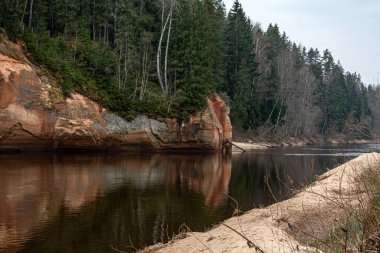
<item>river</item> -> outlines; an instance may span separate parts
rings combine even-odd
[[[232,216],[236,209],[244,211],[257,207],[268,205],[287,198],[297,189],[313,181],[316,176],[351,158],[367,152],[380,151],[380,145],[345,145],[347,146],[288,148],[263,150],[223,157],[219,154],[194,154],[190,155],[162,154],[138,155],[116,154],[0,154],[0,252],[118,252],[112,249],[130,252],[155,243],[166,242],[174,235],[186,230],[185,225],[193,231],[204,231],[221,221]]]

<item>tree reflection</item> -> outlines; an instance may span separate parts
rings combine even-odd
[[[132,240],[135,245],[143,246],[150,243],[166,241],[184,221],[200,229],[214,221],[212,211],[225,203],[228,193],[228,186],[231,175],[231,161],[223,159],[220,154],[206,155],[168,155],[162,154],[139,156],[121,155],[96,155],[89,154],[80,156],[72,155],[0,155],[0,249],[12,251],[39,252],[43,251],[66,252],[70,251],[75,247],[87,247],[82,249],[88,251],[89,246],[95,252],[108,251],[111,244],[118,244]],[[87,239],[83,240],[82,233],[86,234]]]

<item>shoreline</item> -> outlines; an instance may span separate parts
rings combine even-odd
[[[285,139],[284,141],[280,142],[262,141],[254,142],[250,140],[246,142],[237,141],[233,141],[233,144],[247,151],[256,150],[261,150],[273,148],[299,147],[312,146],[330,146],[349,145],[372,144],[376,144],[378,140],[365,140],[361,139],[357,140],[330,139],[319,141],[307,139],[300,139],[292,138],[290,139]],[[239,153],[242,151],[237,148],[233,146],[232,151],[234,153]]]
[[[342,201],[353,201],[352,198],[342,198],[342,196],[359,196],[356,192],[356,178],[368,169],[380,164],[380,154],[370,153],[356,158],[333,169],[316,178],[314,182],[289,199],[264,208],[254,209],[247,212],[240,216],[236,216],[228,219],[206,232],[189,232],[177,236],[170,243],[153,245],[141,251],[142,253],[153,252],[167,253],[180,252],[252,252],[252,247],[243,236],[249,239],[256,249],[260,248],[264,252],[298,252],[317,251],[311,246],[317,238],[323,238],[345,212],[339,207]]]
[[[87,147],[65,148],[18,147],[5,147],[0,145],[0,153],[44,153],[61,154],[84,153],[109,153],[146,154],[166,153],[181,154],[214,153],[223,152],[223,150],[197,147],[181,147],[177,148],[171,147],[165,147],[160,149],[156,149],[149,147],[139,146],[137,145],[134,150],[132,147],[117,148],[113,147]],[[232,147],[232,154],[242,153],[242,148],[246,151],[263,150],[275,148],[288,148],[295,147],[318,146],[330,146],[349,145],[372,144],[377,144],[378,140],[354,140],[332,139],[318,141],[306,139],[300,139],[293,138],[287,139],[281,142],[269,141],[256,141],[248,140],[244,142],[242,141],[232,141],[233,144],[240,148]]]

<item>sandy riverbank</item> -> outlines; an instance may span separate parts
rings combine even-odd
[[[286,147],[299,147],[311,145],[330,145],[335,146],[333,145],[354,144],[369,144],[374,142],[366,140],[341,140],[337,139],[319,140],[299,139],[291,138],[278,143],[272,142],[255,142],[251,141],[247,142],[233,142],[233,144],[247,151],[254,150],[259,150],[271,148]],[[232,152],[237,153],[241,152],[241,150],[233,146]]]
[[[257,150],[266,149],[274,147],[276,147],[269,143],[249,143],[237,142],[233,142],[233,144],[247,151],[253,150]],[[232,152],[240,152],[242,151],[234,146],[233,145]]]
[[[354,159],[318,177],[315,182],[290,199],[278,203],[262,209],[254,209],[240,216],[231,218],[223,222],[227,226],[220,224],[206,233],[191,232],[181,236],[185,239],[174,240],[166,245],[153,245],[142,252],[255,252],[254,248],[250,248],[246,240],[240,235],[243,235],[247,238],[264,252],[306,252],[314,249],[308,246],[317,238],[321,238],[334,224],[344,211],[340,207],[341,201],[351,201],[355,195],[355,179],[370,167],[378,168],[380,163],[380,154],[372,153]],[[231,228],[242,234],[235,233]]]

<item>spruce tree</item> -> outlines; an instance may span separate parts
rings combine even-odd
[[[258,75],[258,67],[255,59],[253,38],[252,35],[252,26],[251,22],[246,16],[239,1],[236,0],[233,5],[227,17],[226,32],[226,79],[227,81],[224,87],[220,88],[233,100],[232,105],[232,119],[235,124],[247,129],[258,125],[259,109],[257,105],[258,101],[255,85]]]

